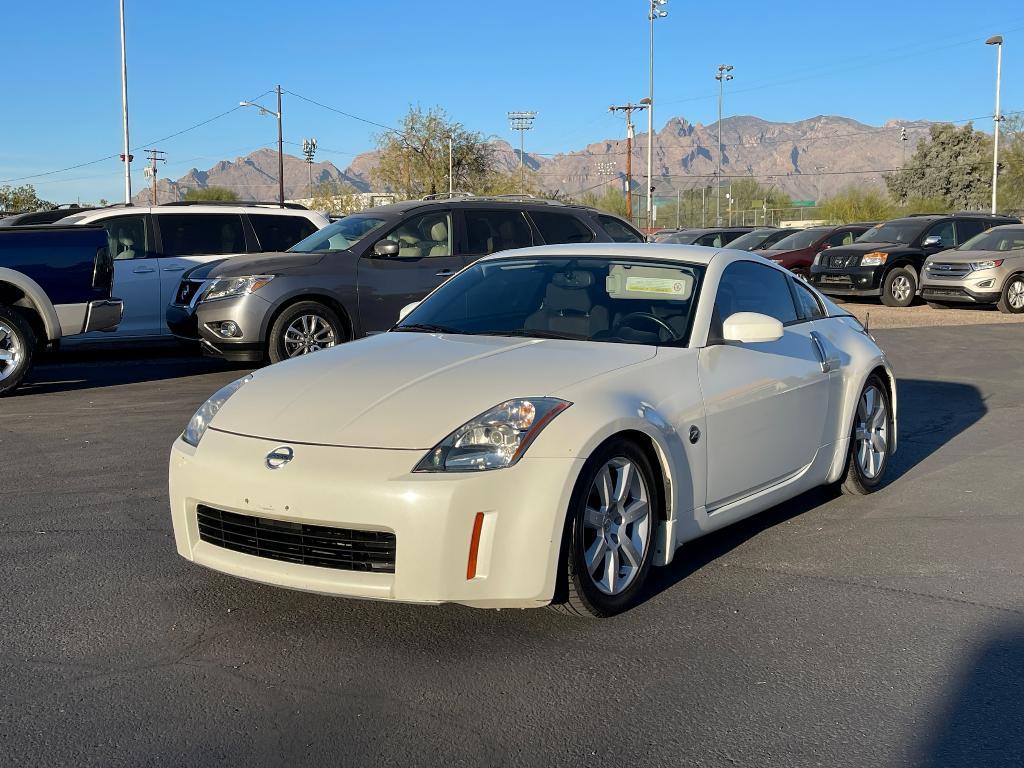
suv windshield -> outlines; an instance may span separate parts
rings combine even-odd
[[[922,221],[894,221],[881,224],[868,230],[857,238],[856,242],[871,243],[875,242],[888,243],[912,243],[917,237],[932,221],[927,220]]]
[[[771,246],[771,250],[796,250],[810,247],[820,238],[830,230],[823,228],[810,228],[788,235]]]
[[[673,262],[641,261],[594,257],[577,258],[504,259],[479,262],[442,285],[394,328],[393,332],[433,332],[480,335],[545,338],[652,345],[686,346],[704,267]]]
[[[757,248],[777,230],[771,229],[761,229],[749,232],[737,238],[729,243],[729,248],[734,249],[749,250]]]
[[[979,234],[963,243],[957,250],[1004,251],[1024,249],[1024,227],[999,227]]]
[[[372,231],[384,224],[385,220],[380,218],[363,215],[351,215],[343,218],[313,233],[290,248],[289,252],[304,252],[337,251],[348,249]]]

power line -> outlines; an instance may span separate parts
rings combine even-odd
[[[399,130],[378,122],[354,114],[322,103],[297,93],[289,90],[285,90],[286,93],[302,100],[351,119],[359,121],[404,136],[403,132]]]

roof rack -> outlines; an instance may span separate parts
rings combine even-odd
[[[283,208],[299,210],[309,210],[306,206],[300,203],[292,202],[278,203],[280,202],[238,200],[226,201],[182,200],[180,201],[175,201],[159,204],[163,206],[185,207],[189,206],[202,205],[237,207],[268,207]]]
[[[435,193],[426,195],[419,199],[426,201],[471,197],[476,197],[472,193],[459,191],[457,192],[453,192]]]

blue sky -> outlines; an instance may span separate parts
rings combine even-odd
[[[258,0],[175,0],[161,3],[127,0],[131,146],[141,149],[281,84],[286,89],[382,124],[395,125],[411,104],[440,105],[471,129],[513,140],[505,115],[508,110],[537,110],[535,128],[527,138],[527,151],[554,153],[624,133],[622,118],[609,115],[607,106],[647,95],[647,0],[508,1],[504,0],[307,0],[301,4]],[[989,34],[1004,34],[1003,110],[1024,110],[1024,4],[1019,0],[982,0],[970,6],[951,0],[837,0],[716,3],[668,0],[669,17],[656,22],[656,126],[676,115],[707,124],[717,119],[715,66],[724,62],[736,66],[724,112],[786,121],[836,113],[876,125],[891,119],[961,120],[993,114],[995,51],[982,43]],[[3,63],[6,108],[0,114],[0,184],[34,183],[41,196],[59,202],[122,196],[121,166],[116,159],[35,178],[16,180],[121,152],[118,0],[58,0],[42,5],[10,0],[4,8]],[[173,178],[276,142],[275,120],[241,108],[192,131],[158,142],[170,159],[160,174]],[[322,149],[317,157],[344,168],[356,153],[372,148],[378,129],[285,95],[285,141],[316,136]],[[143,182],[138,150],[132,183],[137,189]],[[990,130],[990,116],[975,123]]]

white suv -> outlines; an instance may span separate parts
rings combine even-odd
[[[172,336],[164,321],[167,306],[172,303],[183,272],[198,264],[237,254],[283,251],[330,222],[323,214],[292,205],[229,203],[172,203],[154,207],[118,206],[91,210],[61,219],[58,224],[93,224],[105,227],[114,266],[112,294],[122,299],[124,308],[122,321],[115,332],[100,331],[75,337],[75,342],[113,341],[131,339],[155,339]]]

